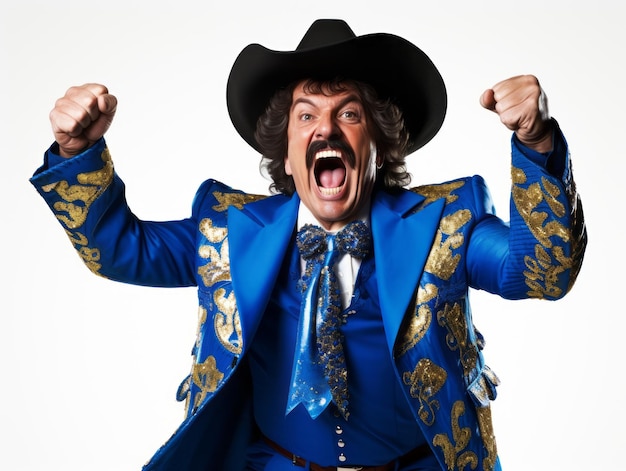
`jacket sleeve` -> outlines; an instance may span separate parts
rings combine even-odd
[[[514,136],[512,140],[512,181],[510,203],[510,221],[506,223],[496,217],[493,211],[485,210],[473,229],[467,254],[467,268],[471,286],[478,289],[483,289],[508,299],[535,298],[555,300],[561,298],[572,288],[582,264],[587,238],[581,202],[573,180],[570,156],[566,141],[555,121],[554,148],[549,154],[540,154],[522,146]],[[482,179],[474,179],[475,189],[476,205],[485,207],[485,202],[490,200]]]
[[[161,222],[141,221],[130,210],[126,201],[124,184],[115,172],[112,161],[105,143],[103,138],[82,154],[68,160],[56,158],[51,149],[46,153],[44,163],[35,173],[30,181],[44,199],[66,232],[79,256],[93,273],[117,281],[148,286],[170,287],[195,285],[195,237],[197,225],[192,217],[178,221]]]

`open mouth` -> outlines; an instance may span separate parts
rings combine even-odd
[[[330,149],[318,152],[315,156],[315,165],[314,169],[315,177],[320,193],[325,196],[332,196],[338,194],[344,186],[346,175],[346,168],[339,151]]]

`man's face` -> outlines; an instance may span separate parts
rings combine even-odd
[[[287,131],[288,145],[285,167],[286,173],[293,177],[297,193],[304,204],[327,230],[336,230],[358,217],[360,211],[369,203],[376,176],[376,145],[370,132],[363,104],[356,90],[350,88],[345,91],[329,95],[306,92],[301,82],[294,90]]]

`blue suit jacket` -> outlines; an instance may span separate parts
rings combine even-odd
[[[483,338],[473,325],[468,299],[468,288],[484,289],[510,299],[528,298],[559,299],[569,291],[581,266],[586,240],[582,211],[574,186],[564,141],[562,145],[558,178],[513,145],[511,216],[509,224],[496,217],[484,180],[478,176],[406,190],[376,191],[372,199],[371,222],[381,310],[390,356],[413,413],[443,470],[500,469],[492,427],[489,404],[495,397],[498,380],[482,359]],[[31,180],[65,228],[81,258],[94,273],[123,282],[155,286],[197,286],[201,313],[192,371],[179,387],[178,398],[187,402],[187,419],[146,465],[145,470],[243,470],[245,446],[256,432],[251,414],[250,381],[246,365],[246,354],[266,307],[295,229],[299,197],[247,195],[210,179],[199,188],[190,217],[180,221],[158,222],[139,221],[129,210],[124,199],[124,185],[115,172],[103,140],[82,155],[54,166],[44,165]]]

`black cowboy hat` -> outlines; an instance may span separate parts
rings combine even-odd
[[[362,81],[374,86],[381,98],[389,98],[402,110],[406,127],[409,133],[409,154],[424,145],[439,131],[444,119],[447,103],[447,95],[442,77],[430,59],[417,47],[401,37],[384,33],[356,36],[346,22],[339,20],[320,19],[312,24],[295,51],[282,52],[270,50],[258,44],[250,44],[239,54],[231,70],[227,85],[227,105],[232,122],[239,133],[250,146],[261,152],[254,135],[258,118],[262,115],[275,91],[288,85],[293,81],[307,78],[326,79],[341,77]]]

